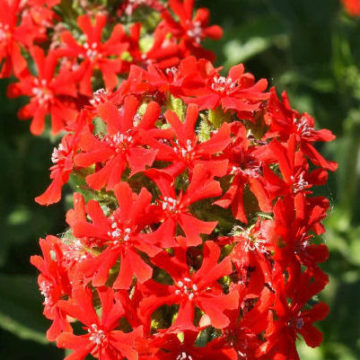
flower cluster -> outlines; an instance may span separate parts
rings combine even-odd
[[[146,66],[153,63],[164,69],[178,64],[181,59],[191,54],[210,59],[215,56],[201,46],[201,41],[206,38],[218,39],[223,35],[220,26],[209,26],[209,12],[205,9],[199,9],[193,17],[194,0],[169,0],[169,7],[165,7],[160,1],[128,0],[119,5],[113,16],[111,8],[107,9],[95,2],[82,1],[75,10],[79,13],[78,17],[69,21],[66,9],[67,4],[63,4],[58,0],[2,0],[0,4],[0,78],[14,75],[18,81],[10,86],[8,92],[8,97],[29,96],[29,103],[20,110],[19,119],[32,119],[30,131],[37,136],[44,131],[45,117],[50,116],[52,133],[57,134],[76,119],[81,108],[91,100],[94,88],[105,87],[109,92],[115,89],[121,77],[125,77],[132,65]],[[151,24],[146,27],[140,22],[135,22],[130,18],[119,23],[123,16],[130,15],[139,7],[149,7],[154,9],[159,19],[155,25]],[[26,60],[34,62],[34,72],[30,71]],[[63,12],[63,18],[58,14]]]
[[[7,6],[1,27],[14,16],[5,33],[2,76],[13,74],[20,80],[9,87],[9,96],[28,95],[31,101],[20,112],[21,118],[33,118],[31,130],[35,135],[43,132],[45,116],[50,114],[53,134],[61,131],[62,140],[53,152],[49,188],[35,200],[40,204],[49,205],[60,201],[63,186],[71,179],[79,192],[74,194],[74,206],[66,214],[68,229],[61,237],[49,236],[40,240],[42,256],[33,256],[30,261],[40,272],[38,283],[44,298],[44,316],[53,322],[46,335],[60,347],[73,350],[67,360],[82,360],[89,354],[98,359],[155,359],[198,360],[202,359],[297,360],[296,340],[300,334],[311,348],[321,344],[322,334],[313,324],[327,315],[327,305],[312,298],[327,285],[328,277],[318,266],[328,258],[327,248],[320,240],[329,203],[326,198],[314,195],[314,187],[326,184],[328,172],[336,170],[337,165],[323,157],[314,146],[316,142],[332,141],[334,137],[329,130],[316,130],[311,115],[293,110],[285,92],[279,99],[275,88],[269,89],[266,79],[258,80],[240,64],[231,68],[227,76],[212,64],[213,54],[202,47],[200,42],[207,37],[217,40],[221,35],[221,28],[209,25],[209,12],[205,9],[194,10],[194,0],[169,0],[168,5],[156,0],[126,0],[112,12],[82,4],[87,13],[77,16],[78,30],[61,19],[58,1],[2,1]],[[133,20],[142,9],[158,20],[151,31]],[[37,68],[36,76],[29,71],[19,49],[28,50]],[[25,31],[29,39],[16,35]]]

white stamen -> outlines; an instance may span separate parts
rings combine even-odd
[[[34,85],[35,85],[32,90],[33,95],[37,98],[38,103],[41,105],[45,104],[49,102],[53,99],[53,94],[51,90],[47,87],[47,81],[43,78],[40,82],[38,78],[34,80]]]
[[[162,210],[166,210],[172,212],[176,212],[177,210],[178,203],[177,199],[171,198],[172,197],[167,197],[165,196],[161,204]]]
[[[170,76],[175,77],[178,71],[178,69],[177,68],[173,66],[174,67],[167,68],[165,71],[166,75]]]
[[[197,285],[193,283],[191,278],[187,277],[185,277],[182,281],[178,281],[175,285],[179,288],[175,290],[175,294],[178,295],[185,296],[191,301],[194,299],[195,295],[199,294],[198,293],[198,289]]]
[[[92,324],[88,330],[89,334],[90,334],[89,339],[90,341],[94,343],[98,346],[102,346],[106,344],[107,342],[107,337],[103,330],[98,328],[97,324]]]
[[[53,302],[52,298],[51,297],[51,293],[53,286],[52,284],[46,281],[42,281],[40,284],[40,291],[41,293],[44,297],[44,303],[42,303],[46,306],[52,306]]]
[[[198,21],[196,21],[191,24],[192,26],[191,28],[187,30],[187,35],[192,38],[193,38],[195,42],[199,44],[201,42],[203,35],[203,31],[201,23]]]
[[[112,238],[113,240],[113,244],[116,245],[122,244],[128,242],[131,238],[131,228],[128,228],[122,229],[114,219],[110,227],[114,230],[113,231],[109,231],[107,232],[108,236]]]
[[[304,172],[302,172],[297,178],[297,179],[293,176],[290,177],[290,178],[293,182],[292,189],[293,187],[293,192],[296,193],[308,188],[309,184],[304,178]]]
[[[309,125],[308,121],[305,116],[303,116],[299,119],[301,120],[295,119],[294,120],[294,124],[295,122],[298,131],[301,135],[302,136],[306,137],[311,136],[311,135],[314,130],[314,128],[313,127]]]
[[[124,150],[133,142],[133,138],[131,135],[123,134],[119,132],[117,132],[117,133],[111,136],[107,135],[108,136],[105,136],[104,140],[110,147],[114,148],[117,153],[119,153]]]
[[[10,35],[9,30],[10,28],[8,24],[4,24],[0,22],[0,42],[6,43],[4,42],[9,39],[11,37],[11,33]]]
[[[89,103],[94,106],[96,106],[105,101],[108,95],[108,91],[102,88],[100,89],[99,89],[93,93],[93,99],[90,100]]]
[[[244,248],[245,252],[254,251],[259,251],[263,253],[267,252],[265,245],[267,242],[265,235],[261,232],[261,228],[259,231],[254,231],[254,227],[244,228],[240,225],[236,225],[232,230],[232,235],[236,236],[240,236],[245,240],[244,243]]]
[[[86,252],[80,240],[76,239],[77,240],[67,243],[63,243],[63,247],[62,251],[64,258],[64,266],[71,266],[74,262],[79,263],[89,258],[90,254]]]
[[[189,138],[188,140],[187,138],[185,147],[181,146],[176,139],[175,144],[175,145],[173,149],[175,153],[180,154],[183,159],[185,159],[190,160],[193,156],[194,155],[193,153],[194,149],[192,141]]]
[[[218,93],[223,94],[229,95],[232,91],[236,89],[239,85],[237,80],[233,81],[231,77],[227,77],[216,75],[212,78],[212,80],[210,86],[212,90]]]
[[[186,352],[181,352],[176,358],[176,360],[193,360],[193,358],[190,354],[189,356]]]
[[[52,160],[53,164],[57,164],[60,158],[65,156],[67,155],[63,153],[65,150],[64,146],[60,142],[59,146],[54,148],[51,157],[51,162]]]
[[[97,51],[98,44],[96,43],[88,44],[90,43],[86,43],[85,42],[84,47],[86,50],[86,54],[87,58],[91,61],[95,61],[97,59],[102,57],[102,54]]]

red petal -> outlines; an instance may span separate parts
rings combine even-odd
[[[194,306],[192,302],[190,301],[185,301],[180,304],[180,306],[177,317],[174,323],[171,327],[172,330],[180,331],[193,330],[195,331],[195,327],[193,323],[194,317]]]
[[[127,157],[128,162],[131,169],[131,173],[130,176],[132,176],[137,173],[140,172],[145,171],[146,167],[150,167],[153,163],[155,160],[157,152],[157,150],[150,149],[146,149],[141,147],[136,147],[138,148],[133,148],[129,149]]]
[[[196,246],[202,243],[201,239],[200,234],[209,234],[213,231],[217,224],[217,222],[206,222],[198,219],[191,215],[187,214],[181,214],[179,217],[178,222],[181,227],[184,231],[187,238],[187,246]]]
[[[122,254],[121,255],[121,259],[120,270],[118,276],[113,285],[114,290],[115,289],[123,289],[128,290],[131,284],[133,276],[133,270],[131,264],[131,262],[127,253],[126,255]]]
[[[142,259],[139,254],[138,254],[134,251],[130,251],[125,255],[129,258],[129,262],[131,266],[131,268],[133,272],[137,277],[140,283],[142,283],[148,280],[152,277],[152,273],[153,271],[152,267],[145,263]]]
[[[230,136],[230,129],[229,125],[226,123],[221,126],[221,127],[209,140],[199,145],[199,151],[200,151],[204,154],[214,154],[219,152],[223,150],[230,144],[232,140]]]
[[[155,102],[152,102],[147,105],[145,113],[142,118],[138,126],[139,129],[148,130],[153,128],[160,115],[161,109],[159,104]]]
[[[299,332],[303,337],[307,345],[314,348],[320,345],[323,339],[323,336],[321,332],[316,328],[313,325],[307,324],[302,327],[302,328],[298,330]]]
[[[43,194],[35,198],[35,200],[38,204],[43,205],[48,205],[53,204],[61,200],[61,193],[62,187],[65,182],[64,183],[63,177],[61,173],[58,173],[57,175]]]

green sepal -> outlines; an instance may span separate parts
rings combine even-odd
[[[179,98],[175,98],[174,96],[170,95],[168,99],[167,106],[170,110],[174,111],[182,122],[184,122],[185,118],[185,105],[183,101]]]
[[[215,128],[216,129],[220,128],[223,123],[232,121],[232,113],[229,111],[225,111],[220,107],[216,109],[209,110],[208,115],[208,119],[209,121]]]

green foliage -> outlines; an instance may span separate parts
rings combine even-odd
[[[0,299],[0,326],[7,330],[16,333],[20,338],[29,339],[43,343],[47,342],[45,335],[49,323],[42,315],[42,300],[38,288],[35,276],[21,275],[6,275],[0,274],[0,287],[2,295]]]

